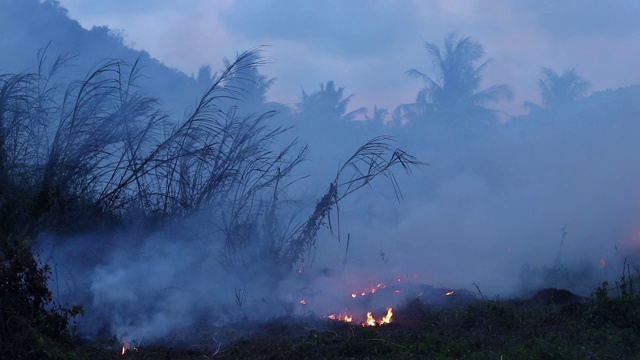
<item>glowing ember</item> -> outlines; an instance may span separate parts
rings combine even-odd
[[[365,289],[365,290],[360,293],[360,296],[365,296],[368,294],[373,294],[375,293],[380,289],[386,288],[386,284],[382,283],[378,283],[375,287]],[[352,298],[353,298],[357,297],[357,293],[353,293],[351,294]]]
[[[456,292],[452,290],[453,291],[450,291],[446,293],[445,292],[445,296],[449,296],[454,294]]]
[[[338,315],[332,314],[325,317],[331,320],[334,320],[348,322],[352,322],[353,318],[353,316],[347,315]]]
[[[307,304],[307,301],[305,299],[301,299],[303,300],[300,300],[300,304],[305,305]]]
[[[123,344],[121,353],[123,356],[126,352],[126,348]]]

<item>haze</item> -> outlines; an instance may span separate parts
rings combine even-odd
[[[303,296],[313,301],[309,306],[318,316],[340,310],[346,296],[358,289],[395,279],[450,289],[474,289],[473,283],[488,295],[515,296],[542,286],[565,287],[585,295],[603,280],[618,277],[624,258],[637,259],[640,247],[640,141],[640,72],[636,63],[640,55],[640,4],[636,1],[315,1],[187,1],[0,0],[0,32],[14,34],[0,38],[0,69],[4,73],[36,71],[38,50],[47,47],[48,63],[59,54],[71,54],[69,65],[60,69],[60,87],[85,76],[103,58],[119,58],[130,64],[140,59],[139,92],[155,98],[174,126],[189,118],[202,94],[241,53],[251,50],[247,61],[261,64],[240,69],[224,85],[245,95],[220,102],[233,120],[272,111],[264,122],[270,127],[294,127],[268,141],[271,156],[297,139],[287,159],[309,144],[307,157],[280,181],[287,162],[278,158],[276,186],[271,181],[260,196],[277,204],[278,230],[288,234],[309,218],[336,177],[336,172],[360,146],[376,136],[394,136],[393,145],[418,158],[407,175],[401,165],[341,201],[321,223],[325,225],[303,256],[304,280],[297,279],[298,269],[269,268],[261,243],[229,250],[221,229],[230,230],[224,202],[194,208],[152,230],[132,221],[128,229],[91,229],[62,234],[47,228],[39,234],[38,245],[58,270],[57,296],[91,305],[83,330],[87,335],[107,331],[119,337],[156,339],[167,335],[172,328],[189,326],[215,308],[215,324],[250,317],[257,319],[308,312],[298,303]],[[463,43],[461,66],[453,72],[433,61],[437,51],[446,66],[449,46]],[[271,224],[261,203],[246,216],[257,221],[235,224],[234,233],[255,234],[248,223]],[[400,193],[387,181],[396,178]]]

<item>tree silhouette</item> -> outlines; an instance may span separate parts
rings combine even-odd
[[[238,97],[245,102],[256,104],[263,104],[267,102],[266,97],[267,90],[275,83],[276,78],[267,78],[266,76],[259,73],[258,66],[251,66],[243,69],[234,75],[230,80],[235,82],[234,85],[239,92]],[[233,63],[226,58],[223,58],[224,68],[227,68]],[[259,66],[260,65],[264,64],[264,61],[260,60]]]
[[[354,119],[357,115],[366,113],[366,108],[360,108],[347,113],[347,109],[351,99],[355,95],[352,94],[344,98],[344,87],[336,88],[333,81],[328,81],[326,85],[320,83],[320,90],[312,93],[308,95],[303,89],[302,94],[302,100],[298,105],[301,114],[313,117],[324,117],[335,120],[350,121]]]
[[[437,116],[445,116],[467,114],[485,114],[495,112],[484,107],[488,102],[495,102],[503,98],[510,99],[513,95],[510,87],[506,85],[494,85],[482,90],[478,90],[482,79],[481,74],[491,62],[491,59],[480,62],[485,53],[481,44],[472,40],[468,37],[458,40],[453,32],[445,38],[443,52],[435,43],[427,42],[423,45],[432,59],[432,66],[436,76],[432,77],[416,69],[410,69],[405,73],[409,76],[422,79],[425,85],[418,93],[415,103],[403,105],[395,111],[397,117],[401,112],[414,117]]]
[[[574,102],[584,97],[591,85],[590,83],[578,75],[575,69],[565,70],[560,74],[548,68],[542,68],[543,78],[539,79],[538,84],[541,90],[543,107],[548,109],[555,108]],[[530,102],[525,102],[525,107],[533,110],[542,108]]]
[[[377,124],[384,124],[385,122],[386,117],[388,114],[388,110],[384,108],[379,108],[376,106],[374,106],[372,115],[370,118],[367,114],[366,116],[366,120],[369,121],[373,122]]]

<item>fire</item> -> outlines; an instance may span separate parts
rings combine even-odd
[[[387,310],[387,314],[381,319],[380,324],[389,324],[393,315],[392,309],[390,306]]]
[[[378,283],[376,286],[369,288],[363,289],[365,290],[360,293],[360,296],[365,296],[368,294],[374,294],[380,289],[386,288],[386,284],[382,283]],[[352,298],[356,298],[358,294],[356,293],[352,293],[351,296]]]
[[[372,312],[367,312],[367,320],[361,325],[364,326],[375,326],[376,324],[375,320],[372,315]]]
[[[362,327],[389,324],[393,315],[392,308],[390,307],[388,308],[387,309],[387,314],[384,316],[378,321],[375,320],[372,314],[372,312],[367,312],[367,317],[366,321],[362,323]]]
[[[360,324],[364,327],[371,326],[377,326],[391,323],[392,315],[393,317],[393,312],[391,307],[389,307],[385,316],[384,316],[377,321],[374,317],[371,311],[367,312],[365,321]],[[331,314],[325,317],[331,320],[340,321],[349,323],[353,322],[353,315],[341,315]]]
[[[307,301],[305,299],[301,299],[299,302],[301,303],[299,304],[306,305],[307,303]]]
[[[127,341],[123,341],[122,344],[121,355],[123,356],[127,354],[128,352],[132,351],[136,354],[139,350],[139,348],[135,346],[132,347],[130,343]]]
[[[353,316],[349,315],[338,315],[332,314],[325,317],[331,320],[335,320],[340,321],[349,322],[349,323],[353,321]]]
[[[445,292],[445,296],[449,296],[454,294],[456,292],[452,290],[453,291],[450,291],[446,293]]]

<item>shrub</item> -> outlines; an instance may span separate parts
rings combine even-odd
[[[0,244],[0,300],[0,358],[7,359],[69,358],[68,350],[73,343],[73,332],[76,328],[70,324],[70,319],[77,315],[82,313],[82,307],[76,306],[69,308],[62,306],[55,301],[48,287],[51,272],[48,265],[41,265],[32,252],[28,239],[16,240],[10,237],[2,237]]]

